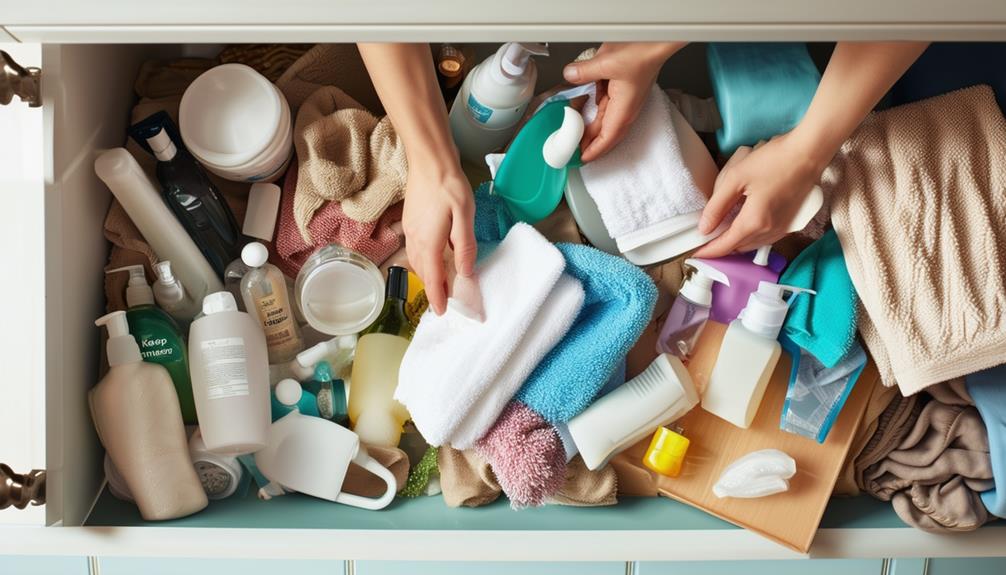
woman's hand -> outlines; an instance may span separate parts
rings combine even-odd
[[[596,159],[609,151],[623,139],[638,115],[647,98],[661,68],[668,58],[684,46],[683,42],[666,43],[604,43],[598,50],[596,56],[588,60],[568,64],[564,70],[564,76],[567,81],[574,84],[598,83],[598,117],[586,127],[581,145],[583,162],[588,162]]]
[[[407,239],[406,247],[410,265],[423,281],[426,295],[435,313],[441,314],[445,311],[448,292],[445,252],[450,245],[454,253],[454,265],[458,274],[467,277],[472,275],[477,252],[473,226],[474,198],[469,184],[456,160],[452,158],[440,166],[429,164],[410,165],[403,215],[403,229]]]
[[[695,257],[713,258],[751,250],[776,242],[787,234],[792,221],[806,197],[818,182],[823,171],[831,157],[829,153],[815,158],[810,151],[815,149],[802,139],[798,133],[792,132],[774,138],[766,144],[753,150],[747,146],[738,149],[717,177],[713,194],[703,212],[698,229],[704,233],[710,233],[718,227],[740,199],[745,196],[740,212],[724,233],[697,251]]]

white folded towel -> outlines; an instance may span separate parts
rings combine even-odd
[[[580,172],[586,189],[597,205],[605,226],[623,253],[672,236],[693,232],[707,200],[695,182],[684,160],[672,118],[676,111],[665,93],[654,85],[644,106],[625,139],[604,156],[581,167]]]
[[[485,316],[485,322],[473,321],[450,307],[442,317],[429,312],[422,319],[402,362],[395,398],[407,408],[423,437],[433,445],[447,445],[477,407],[479,419],[490,418],[490,426],[497,416],[489,407],[500,403],[500,410],[507,401],[498,398],[513,395],[530,372],[565,332],[554,337],[555,328],[547,326],[554,334],[549,337],[536,337],[524,343],[532,326],[560,278],[566,262],[560,252],[528,224],[516,224],[496,249],[479,267],[479,279]],[[551,323],[571,323],[580,308],[567,305],[568,318]],[[564,289],[565,298],[576,297],[572,290]],[[465,435],[470,436],[476,427],[473,421]],[[578,297],[582,302],[582,287]]]

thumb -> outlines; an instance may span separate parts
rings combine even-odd
[[[750,153],[750,148],[742,147],[732,156],[716,179],[712,196],[708,201],[701,216],[699,224],[699,231],[706,234],[710,233],[717,228],[736,203],[744,190],[744,184],[738,168],[739,162]]]
[[[600,53],[593,58],[568,64],[563,71],[564,79],[568,82],[574,84],[584,84],[596,81],[608,79],[609,74],[605,73],[608,58],[606,54]]]

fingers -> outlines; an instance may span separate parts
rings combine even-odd
[[[736,151],[717,177],[712,195],[703,211],[699,224],[699,232],[706,234],[710,233],[717,228],[736,203],[744,190],[744,184],[741,172],[737,164],[751,152],[751,148],[743,147]]]
[[[568,64],[563,71],[564,79],[568,82],[574,84],[584,84],[595,81],[603,80],[612,77],[608,72],[608,58],[604,52],[600,52],[593,58]]]
[[[590,162],[602,156],[618,144],[626,135],[639,110],[640,106],[636,105],[633,97],[624,97],[617,99],[609,98],[607,104],[604,115],[593,123],[600,123],[600,130],[597,136],[593,138],[583,151],[581,158],[583,162]]]
[[[593,141],[597,138],[601,131],[603,124],[605,115],[609,101],[610,101],[606,94],[604,95],[599,94],[597,104],[597,113],[593,122],[585,125],[584,134],[580,143],[581,150],[586,150]]]
[[[446,311],[447,293],[443,257],[442,250],[428,250],[421,256],[422,268],[421,278],[424,284],[424,290],[431,307],[437,315],[441,315]]]
[[[453,216],[451,235],[451,241],[454,250],[455,266],[458,274],[464,277],[472,277],[477,254],[477,246],[474,234],[473,215],[474,207],[470,203],[456,210]]]
[[[757,224],[750,216],[750,212],[743,210],[724,233],[701,248],[695,253],[693,257],[708,258],[716,258],[728,255],[735,252],[743,244],[750,243],[750,239],[761,232]]]

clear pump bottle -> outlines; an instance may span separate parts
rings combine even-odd
[[[671,306],[657,342],[657,353],[669,353],[686,361],[692,354],[695,344],[702,332],[710,315],[713,297],[712,292],[714,281],[729,286],[729,279],[724,273],[703,260],[689,259],[684,262],[696,270],[684,283],[677,297]]]

